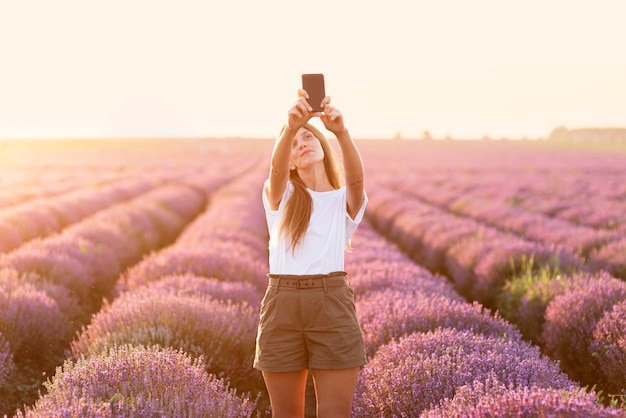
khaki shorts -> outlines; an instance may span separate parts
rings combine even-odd
[[[344,271],[325,275],[292,276],[288,275],[268,275],[270,281],[261,304],[254,367],[259,370],[273,372],[297,371],[310,368],[329,369],[338,369],[360,367],[366,363],[366,355],[361,331],[356,315],[353,290],[349,285]]]

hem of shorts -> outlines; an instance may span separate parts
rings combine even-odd
[[[303,370],[308,370],[308,367],[297,368],[289,367],[278,368],[269,366],[267,367],[255,365],[254,368],[259,371],[264,372],[291,372]]]
[[[301,367],[278,367],[264,366],[257,364],[253,366],[256,370],[270,372],[290,372],[304,370],[315,369],[334,370],[338,370],[364,366],[364,365],[368,363],[366,359],[359,359],[352,362],[345,362],[339,365],[337,364],[327,365],[329,364],[321,365],[314,365]]]

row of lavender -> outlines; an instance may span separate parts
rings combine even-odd
[[[430,273],[412,262],[395,247],[384,240],[365,224],[355,241],[355,253],[347,260],[347,268],[354,273],[352,283],[357,295],[356,308],[362,327],[370,361],[361,372],[358,382],[353,415],[361,417],[384,417],[533,416],[578,416],[597,417],[624,416],[624,411],[600,406],[594,394],[586,392],[559,370],[558,364],[544,357],[537,347],[526,341],[515,327],[479,304],[466,302],[447,279]]]
[[[623,397],[626,393],[626,317],[624,313],[626,302],[626,283],[610,275],[608,271],[620,277],[625,261],[624,235],[617,230],[596,229],[570,224],[565,221],[503,207],[496,198],[493,206],[490,199],[453,195],[454,184],[441,187],[442,191],[417,177],[401,175],[416,161],[403,157],[395,159],[393,166],[379,161],[373,171],[379,174],[373,186],[369,217],[379,231],[397,243],[410,257],[426,267],[449,277],[459,292],[468,298],[498,309],[505,318],[517,324],[527,338],[539,344],[543,351],[560,361],[563,369],[572,377],[586,385],[596,385],[607,393]],[[598,249],[616,244],[619,251],[613,253],[609,263],[597,257]]]
[[[133,179],[118,181],[106,186],[88,187],[77,189],[51,197],[41,197],[0,209],[0,253],[11,251],[28,241],[38,237],[42,237],[59,232],[63,229],[105,208],[137,196],[156,186],[160,183],[152,179]]]
[[[26,141],[5,142],[0,149],[0,209],[15,205],[22,204],[35,199],[50,198],[78,190],[110,185],[152,171],[159,172],[158,166],[150,164],[150,158],[145,158],[145,146],[142,151],[144,158],[140,159],[128,152],[123,153],[100,146],[95,147],[85,141],[86,145],[70,147],[66,144],[50,141],[42,143]]]
[[[52,197],[73,191],[79,188],[88,187],[95,184],[106,184],[118,182],[123,176],[118,172],[93,173],[89,176],[80,176],[73,172],[59,174],[58,172],[47,167],[31,168],[25,168],[17,171],[8,167],[3,167],[0,171],[0,209],[27,202],[31,200]]]
[[[72,357],[47,385],[49,390],[26,415],[78,412],[92,416],[151,416],[155,413],[170,416],[249,416],[267,413],[267,401],[259,373],[251,369],[258,306],[265,284],[267,232],[259,197],[261,172],[245,177],[215,193],[207,210],[183,231],[174,244],[148,256],[124,273],[116,286],[114,300],[93,316],[92,321],[71,344]],[[354,238],[355,252],[347,255],[346,265],[357,300],[357,311],[362,325],[370,362],[361,373],[355,398],[354,415],[361,417],[396,416],[454,416],[469,409],[505,414],[525,410],[540,414],[563,411],[591,416],[620,416],[620,411],[601,407],[593,394],[587,394],[558,370],[558,365],[541,356],[538,349],[523,341],[518,330],[480,305],[466,303],[445,278],[431,274],[413,262],[364,224]]]
[[[401,148],[390,150],[375,144],[367,147],[369,162],[379,182],[402,193],[443,208],[453,213],[478,220],[486,224],[532,241],[562,246],[583,257],[593,268],[607,271],[616,277],[626,278],[626,184],[623,180],[626,176],[626,159],[623,154],[606,154],[557,150],[530,144],[482,144],[458,145],[441,148],[416,144],[399,144]],[[395,161],[392,166],[386,161]]]
[[[624,210],[626,203],[614,201],[613,211],[603,212],[596,210],[590,214],[588,224],[595,224],[602,214],[602,224],[608,228],[570,223],[570,221],[559,217],[550,217],[545,214],[527,210],[520,206],[515,206],[491,197],[478,197],[470,192],[466,194],[462,191],[448,189],[431,184],[424,186],[423,179],[414,178],[400,183],[384,179],[380,180],[401,194],[435,205],[460,216],[471,218],[498,229],[522,237],[527,240],[547,245],[556,245],[581,256],[592,269],[606,271],[619,278],[626,279],[626,214]],[[581,199],[576,203],[576,207],[588,210],[586,201]]]
[[[28,167],[42,178],[35,184],[30,184],[33,173],[16,177],[23,177],[20,182],[14,179],[16,191],[10,187],[2,189],[0,200],[16,200],[20,202],[0,208],[0,253],[12,250],[32,239],[53,234],[111,205],[125,201],[165,183],[181,181],[201,188],[206,175],[197,175],[206,171],[206,158],[195,156],[187,150],[189,158],[180,161],[168,155],[163,155],[164,150],[153,151],[152,159],[135,157],[116,158],[117,154],[101,157],[98,164],[103,167],[97,171],[92,167],[87,171],[79,172],[78,168],[68,169],[73,176],[69,178],[63,177],[57,173],[63,169],[64,161],[51,161],[40,167]],[[233,169],[251,164],[259,157],[250,153],[231,153],[227,157]],[[34,195],[27,198],[23,195],[24,183]],[[1,167],[0,176],[10,172],[8,167]],[[208,175],[215,176],[220,172],[209,169]],[[55,177],[61,177],[64,181],[57,181]],[[83,157],[77,159],[84,165]]]
[[[193,220],[205,207],[209,195],[220,186],[246,169],[245,165],[232,165],[225,161],[192,173],[182,169],[177,175],[154,173],[156,179],[170,178],[170,182],[137,195],[133,199],[117,204],[103,205],[103,209],[49,237],[32,239],[14,250],[0,256],[0,348],[4,349],[0,366],[0,391],[6,403],[2,405],[4,414],[22,405],[31,403],[37,395],[41,381],[65,358],[65,351],[77,330],[89,321],[92,314],[100,309],[103,299],[112,297],[115,284],[120,273],[147,254],[172,242],[189,222]],[[66,210],[75,206],[65,206]]]
[[[71,353],[64,366],[47,385],[48,392],[22,415],[29,416],[79,413],[83,416],[251,416],[260,404],[261,376],[251,367],[258,309],[267,270],[266,231],[259,196],[261,173],[254,171],[212,193],[208,207],[180,234],[172,245],[149,254],[122,274],[114,289],[112,301],[104,305],[71,343]]]

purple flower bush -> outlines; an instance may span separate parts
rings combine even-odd
[[[419,202],[414,199],[405,199],[399,198],[398,193],[384,188],[376,188],[374,184],[373,187],[368,188],[368,196],[369,200],[366,213],[368,221],[379,231],[385,235],[390,235],[392,227],[397,228],[395,225],[396,219],[404,213],[409,212],[415,216],[420,217],[433,212],[435,209],[431,206]]]
[[[71,350],[74,358],[84,355],[96,355],[116,346],[126,344],[169,347],[181,349],[195,357],[204,356],[207,371],[221,378],[228,378],[235,387],[250,389],[258,386],[260,374],[251,367],[254,355],[256,329],[258,322],[257,312],[244,303],[232,303],[214,299],[205,295],[189,295],[172,293],[171,290],[157,287],[139,289],[123,294],[92,317],[92,321],[71,344]]]
[[[624,411],[616,408],[602,406],[594,393],[586,392],[582,389],[557,389],[542,387],[521,387],[514,389],[509,389],[494,377],[483,381],[477,381],[458,389],[453,398],[441,400],[440,404],[423,413],[419,418],[455,418],[514,417],[519,418],[552,417],[605,418],[616,417],[622,417],[626,415]]]
[[[600,199],[594,198],[585,201],[584,205],[578,204],[574,204],[558,212],[558,217],[573,223],[585,225],[595,228],[602,229],[614,229],[621,224],[626,222],[624,215],[623,204],[615,200]]]
[[[610,273],[615,277],[626,280],[626,231],[621,235],[625,237],[620,240],[614,241],[592,252],[589,258],[589,264],[597,269],[602,269]]]
[[[433,331],[438,328],[451,328],[470,331],[488,336],[498,336],[508,339],[521,340],[521,334],[515,327],[501,319],[498,315],[494,315],[478,303],[471,304],[441,296],[421,293],[417,291],[407,292],[408,291],[388,289],[366,294],[356,302],[357,312],[361,326],[368,356],[372,356],[380,346],[406,335],[418,332]]]
[[[560,361],[563,369],[571,376],[584,384],[594,384],[602,378],[597,358],[590,349],[593,342],[593,336],[596,326],[606,312],[610,311],[614,305],[626,300],[626,282],[614,278],[601,280],[591,280],[582,288],[556,296],[549,304],[546,309],[542,338],[544,351],[552,357]]]
[[[49,365],[50,361],[54,362],[63,352],[64,343],[68,342],[71,329],[70,323],[60,309],[56,302],[43,291],[39,290],[33,285],[19,280],[19,276],[13,272],[5,270],[0,270],[0,330],[5,338],[9,343],[16,362],[27,361],[25,360],[35,361],[39,364]]]
[[[18,230],[16,230],[9,220],[0,219],[0,254],[7,252],[19,246],[24,242],[24,238]]]
[[[78,222],[96,213],[113,205],[127,200],[146,192],[150,189],[156,187],[157,183],[146,179],[129,178],[124,180],[117,179],[110,183],[89,185],[54,197],[46,199],[46,203],[50,210],[56,215],[60,222],[62,227],[68,226]]]
[[[608,231],[598,230],[588,227],[574,225],[568,222],[561,220],[551,220],[542,224],[533,225],[533,227],[526,230],[524,235],[527,239],[546,244],[554,244],[563,247],[573,253],[586,256],[595,249],[615,239],[615,235]]]
[[[46,239],[35,239],[13,251],[0,257],[0,267],[11,267],[23,273],[31,272],[68,288],[79,300],[87,312],[92,312],[98,309],[101,303],[102,297],[108,296],[125,265],[137,261],[146,252],[164,244],[181,231],[190,218],[184,219],[166,206],[170,204],[190,217],[200,211],[205,199],[189,188],[170,186],[163,186],[124,204],[114,206],[64,230],[62,234],[56,235]],[[148,246],[132,244],[150,235],[154,231],[158,231],[158,239],[142,242]],[[183,210],[177,199],[184,200],[188,208]]]
[[[26,203],[9,207],[0,211],[0,218],[12,225],[15,230],[19,232],[22,242],[50,233],[60,230],[61,225],[54,212],[49,209],[45,199],[37,199]]]
[[[589,282],[595,280],[615,280],[606,272],[594,273],[588,273],[580,272],[569,275],[562,274],[559,268],[545,268],[535,269],[529,265],[522,269],[521,274],[509,280],[498,297],[497,308],[504,318],[517,325],[524,337],[536,343],[542,345],[541,336],[545,319],[545,312],[548,305],[556,296],[572,291],[585,289]]]
[[[444,295],[451,299],[464,300],[456,291],[451,283],[445,277],[432,275],[429,271],[413,262],[403,254],[392,244],[386,241],[379,235],[375,233],[368,222],[363,222],[352,238],[352,248],[345,256],[345,268],[348,273],[356,297],[378,290],[387,289],[397,289],[439,295]]]
[[[74,362],[67,360],[52,379],[45,384],[47,391],[35,404],[24,412],[18,411],[16,417],[64,416],[99,417],[215,417],[252,417],[257,402],[245,394],[241,396],[221,380],[206,372],[202,359],[193,359],[182,351],[155,347],[145,348],[140,346],[124,345],[90,357],[78,359]]]
[[[0,252],[5,252],[16,248],[23,243],[37,237],[43,237],[55,232],[59,232],[63,228],[79,221],[101,210],[146,191],[155,186],[142,179],[130,179],[126,181],[99,187],[89,187],[76,190],[53,197],[36,199],[0,211],[0,225],[9,224],[14,233],[10,235],[11,239],[6,239],[4,233],[0,242]]]
[[[159,280],[146,285],[146,292],[167,293],[182,296],[207,296],[218,300],[222,300],[235,303],[245,303],[254,309],[259,308],[263,294],[254,286],[250,283],[225,281],[214,278],[209,278],[197,276],[190,274],[183,274],[179,275],[164,276]],[[144,288],[139,288],[132,292],[141,292]]]
[[[189,188],[176,185],[165,185],[138,197],[122,205],[118,205],[118,211],[104,211],[98,218],[105,222],[122,225],[129,230],[127,234],[130,238],[144,240],[144,251],[154,250],[158,246],[171,243],[188,223],[201,212],[205,203],[205,197],[197,191]],[[156,240],[150,238],[146,241],[144,235],[147,231],[157,232]]]
[[[10,346],[9,342],[3,336],[2,332],[0,332],[0,387],[4,386],[8,382],[8,378],[13,370],[14,368],[13,357]]]
[[[189,274],[228,281],[250,283],[260,289],[264,289],[267,284],[266,274],[268,270],[267,247],[268,234],[263,208],[260,202],[260,184],[255,188],[250,186],[250,182],[259,181],[257,177],[246,176],[215,193],[207,210],[190,224],[171,247],[145,257],[142,262],[134,266],[124,273],[116,285],[115,292],[117,294],[140,287],[168,275]],[[232,213],[239,210],[238,216],[233,217]]]
[[[216,278],[227,281],[242,282],[249,282],[258,287],[263,287],[267,285],[266,273],[268,269],[267,260],[263,262],[251,260],[238,255],[222,251],[218,248],[180,248],[173,246],[166,250],[148,255],[138,264],[132,267],[121,276],[115,287],[116,294],[137,288],[158,280],[164,276],[180,274],[191,274],[208,278]]]
[[[267,258],[267,250],[268,232],[263,208],[258,193],[251,193],[249,190],[246,196],[243,192],[239,195],[233,195],[231,190],[231,194],[222,195],[218,193],[214,196],[208,209],[191,224],[177,239],[177,245],[186,246],[204,245],[217,241],[234,241],[261,257]],[[251,191],[256,191],[256,187],[250,186]],[[231,216],[234,212],[238,216]]]
[[[70,290],[71,294],[82,300],[88,297],[88,289],[95,285],[95,281],[86,265],[70,255],[78,245],[70,242],[70,246],[66,251],[58,245],[53,249],[46,245],[46,241],[41,239],[35,239],[23,245],[13,252],[0,256],[0,268],[6,268],[13,269],[22,274],[34,274],[41,278],[63,286]]]
[[[449,248],[453,247],[455,243],[482,233],[482,227],[475,222],[464,219],[449,216],[439,222],[433,219],[433,221],[424,232],[423,239],[427,244],[422,249],[420,259],[424,265],[431,270],[443,274],[447,274],[446,265],[446,255]]]
[[[493,379],[510,389],[537,387],[572,391],[577,385],[558,369],[558,364],[542,356],[538,348],[524,341],[496,336],[487,336],[451,329],[439,329],[428,333],[414,333],[379,348],[375,355],[362,370],[357,383],[353,408],[353,416],[364,417],[395,416],[400,417],[415,417],[445,399],[450,399],[464,386]]]
[[[611,310],[605,312],[601,319],[598,322],[593,332],[593,338],[590,347],[590,351],[593,357],[597,358],[606,386],[610,391],[619,392],[626,396],[626,300],[615,304]]]
[[[612,234],[606,231],[598,230],[586,226],[574,225],[567,221],[548,217],[542,214],[528,212],[516,207],[512,207],[504,202],[494,201],[493,197],[488,198],[468,197],[462,197],[463,204],[460,208],[459,213],[485,223],[506,232],[518,235],[528,240],[547,245],[558,245],[575,254],[587,255],[591,250],[613,239]]]
[[[64,234],[52,241],[49,241],[49,245],[61,245],[62,241],[81,240],[91,243],[97,243],[97,247],[102,253],[107,248],[114,249],[114,260],[108,260],[120,266],[114,270],[123,269],[135,262],[144,252],[158,247],[160,241],[160,235],[155,225],[149,221],[146,217],[132,216],[128,212],[116,215],[116,223],[101,217],[96,217],[88,219],[88,228],[79,223],[80,228],[70,228]],[[128,233],[131,231],[143,231],[143,233]]]
[[[389,236],[411,259],[422,252],[424,246],[428,244],[424,242],[423,237],[425,230],[437,219],[441,220],[442,212],[437,208],[431,207],[421,202],[418,204],[426,208],[418,207],[416,210],[412,208],[401,213],[394,217],[394,221],[390,227]]]
[[[487,227],[476,230],[474,234],[463,237],[460,241],[453,242],[446,252],[445,263],[445,268],[446,274],[454,284],[456,289],[463,295],[467,295],[476,280],[474,268],[482,258],[486,256],[491,247],[490,243],[501,237],[498,232]]]

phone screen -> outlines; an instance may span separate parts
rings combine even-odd
[[[326,95],[325,93],[324,74],[302,74],[302,88],[308,93],[309,97],[308,101],[312,108],[314,112],[320,112],[323,110],[321,106],[321,102]]]

